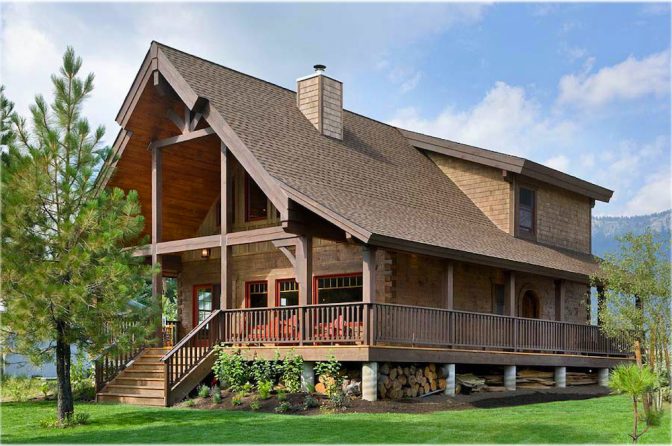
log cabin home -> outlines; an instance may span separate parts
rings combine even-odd
[[[295,92],[153,41],[116,118],[121,129],[97,185],[138,191],[150,245],[128,247],[162,269],[153,279],[153,293],[159,296],[165,277],[178,281],[178,320],[164,324],[163,345],[96,361],[97,400],[166,405],[182,400],[211,370],[214,346],[243,347],[263,358],[295,350],[309,364],[334,355],[340,361],[362,367],[363,399],[376,400],[378,363],[441,363],[447,368],[447,394],[454,390],[455,364],[492,364],[504,367],[507,387],[515,386],[515,366],[552,366],[560,383],[567,367],[590,367],[608,374],[608,369],[630,357],[626,345],[604,336],[597,325],[591,325],[589,277],[598,267],[591,253],[591,210],[596,200],[609,202],[610,190],[528,160],[390,126],[343,109],[343,83],[326,75],[324,66],[315,66],[315,73],[298,78]]]

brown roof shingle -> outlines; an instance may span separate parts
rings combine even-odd
[[[206,97],[228,123],[267,172],[285,187],[292,188],[354,224],[376,235],[482,256],[584,275],[593,272],[595,265],[591,255],[570,252],[518,239],[498,229],[477,207],[433,162],[412,146],[397,128],[348,111],[344,111],[344,137],[342,141],[322,136],[298,110],[295,92],[162,45],[159,47],[198,96]]]

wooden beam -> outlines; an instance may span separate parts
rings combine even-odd
[[[278,248],[295,246],[297,243],[297,237],[292,238],[279,240],[275,240],[272,242],[274,246]]]
[[[144,257],[151,256],[152,254],[152,245],[151,244],[137,247],[126,248],[132,250],[132,256],[135,257]]]
[[[362,278],[363,282],[363,303],[372,303],[376,301],[376,247],[363,245],[362,248],[362,258],[363,274]]]
[[[508,274],[507,293],[507,298],[506,307],[508,316],[516,317],[516,287],[515,272],[510,270]]]
[[[178,130],[184,134],[188,132],[187,124],[185,122],[182,117],[181,117],[170,107],[166,112],[166,117],[176,126]]]
[[[445,308],[450,310],[454,309],[454,262],[448,261],[444,263],[443,292],[444,302]]]
[[[289,248],[285,246],[280,246],[279,249],[286,257],[294,268],[296,267],[296,259],[294,255],[289,249]]]
[[[222,244],[221,251],[220,274],[221,297],[220,298],[220,308],[225,309],[233,307],[231,276],[232,263],[231,260],[232,248],[226,244],[226,238],[231,228],[233,220],[232,211],[233,202],[232,189],[231,160],[228,149],[225,144],[221,143],[220,146],[220,218],[221,226],[220,243]]]
[[[281,226],[274,226],[272,227],[236,232],[226,234],[226,245],[230,246],[253,243],[264,242],[287,239],[296,237],[298,235],[285,232]]]
[[[157,254],[163,254],[183,252],[193,250],[198,250],[208,248],[212,248],[221,246],[222,237],[218,234],[216,235],[207,236],[185,239],[177,240],[158,243],[156,246],[156,250]]]
[[[115,120],[124,129],[142,93],[149,80],[153,78],[153,72],[158,69],[158,58],[157,60],[158,47],[156,43],[152,43],[134,80],[130,90],[127,94]]]
[[[152,275],[152,298],[161,306],[162,284],[162,275],[160,269],[160,257],[157,251],[157,245],[161,239],[161,232],[162,224],[161,220],[162,210],[162,182],[161,153],[157,148],[152,151],[152,167],[151,171],[152,195],[152,221],[151,234],[152,246],[151,250],[153,274]],[[157,330],[160,336],[161,325],[159,322]]]
[[[151,142],[149,146],[150,150],[164,147],[181,143],[214,134],[214,130],[210,127],[198,130],[184,134]]]
[[[118,134],[113,144],[110,156],[106,159],[96,180],[96,193],[105,188],[108,182],[112,176],[116,167],[116,165],[130,140],[134,132],[121,129]]]
[[[296,247],[296,254],[295,271],[296,277],[299,287],[299,306],[306,306],[312,301],[312,238],[303,236],[298,238],[298,241]]]
[[[566,289],[566,280],[559,279],[554,282],[555,286],[555,320],[560,321],[564,321],[564,308]]]

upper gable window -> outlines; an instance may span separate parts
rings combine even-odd
[[[527,236],[534,236],[536,229],[535,221],[536,217],[536,192],[531,189],[523,187],[519,187],[518,208],[518,230],[520,235]]]
[[[245,186],[245,221],[263,220],[267,218],[267,214],[268,200],[263,192],[250,176],[246,173]]]

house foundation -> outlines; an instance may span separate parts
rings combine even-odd
[[[560,388],[565,388],[566,386],[566,367],[562,366],[558,367],[555,367],[554,371],[554,375],[555,387]]]
[[[507,390],[512,391],[516,391],[516,370],[517,370],[515,365],[509,365],[504,368],[504,385]]]
[[[378,371],[378,362],[368,362],[362,364],[362,399],[368,401],[377,401],[378,387],[377,379]]]

